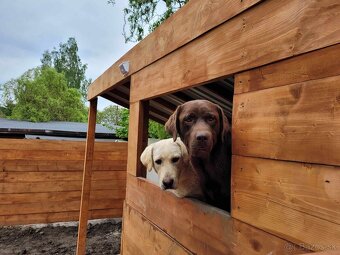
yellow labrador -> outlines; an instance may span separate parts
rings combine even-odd
[[[163,189],[171,192],[178,197],[196,197],[198,198],[202,197],[202,191],[198,175],[192,167],[190,163],[188,153],[186,148],[182,141],[178,139],[174,142],[172,138],[168,139],[162,140],[147,146],[140,157],[141,161],[148,171],[155,170],[159,177],[159,186]]]

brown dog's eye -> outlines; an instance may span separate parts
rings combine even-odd
[[[172,157],[172,162],[175,163],[179,161],[179,157],[174,157],[173,159]]]
[[[163,162],[161,161],[163,160],[159,159],[154,162],[159,165]]]
[[[211,122],[215,121],[215,117],[213,116],[208,116],[207,119],[207,121]]]
[[[188,123],[193,121],[194,119],[194,115],[191,114],[187,116],[184,118],[185,123],[186,122],[188,122]]]

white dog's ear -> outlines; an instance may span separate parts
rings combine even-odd
[[[188,161],[189,160],[189,156],[188,151],[185,145],[179,137],[176,141],[176,142],[180,148],[182,153],[182,157],[184,161]]]
[[[140,159],[142,163],[146,168],[149,171],[151,171],[153,167],[153,146],[152,144],[148,146],[147,146],[141,155]]]

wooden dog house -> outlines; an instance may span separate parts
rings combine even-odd
[[[101,96],[130,109],[126,196],[123,221],[122,254],[204,254],[299,254],[317,251],[325,251],[329,254],[340,254],[340,219],[340,2],[336,0],[217,0],[213,1],[192,0],[97,78],[89,89],[90,112],[77,253],[83,255],[86,232],[86,228],[97,96]],[[144,178],[146,173],[138,159],[147,142],[147,124],[149,118],[164,123],[179,104],[197,98],[203,98],[219,104],[232,121],[232,209],[230,214],[200,202],[189,199],[180,199],[162,190]]]

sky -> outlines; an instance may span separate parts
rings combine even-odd
[[[65,43],[69,37],[75,37],[79,49],[78,53],[83,63],[88,64],[86,76],[94,80],[99,76],[131,48],[135,45],[131,43],[126,44],[122,35],[124,19],[123,16],[123,8],[127,6],[129,0],[116,0],[115,6],[107,4],[107,0],[16,0],[0,0],[0,83],[3,83],[13,78],[17,78],[22,74],[29,69],[40,65],[40,61],[42,54],[45,50],[51,50],[61,42]],[[112,103],[104,99],[100,99],[98,103],[98,109],[101,110]]]

